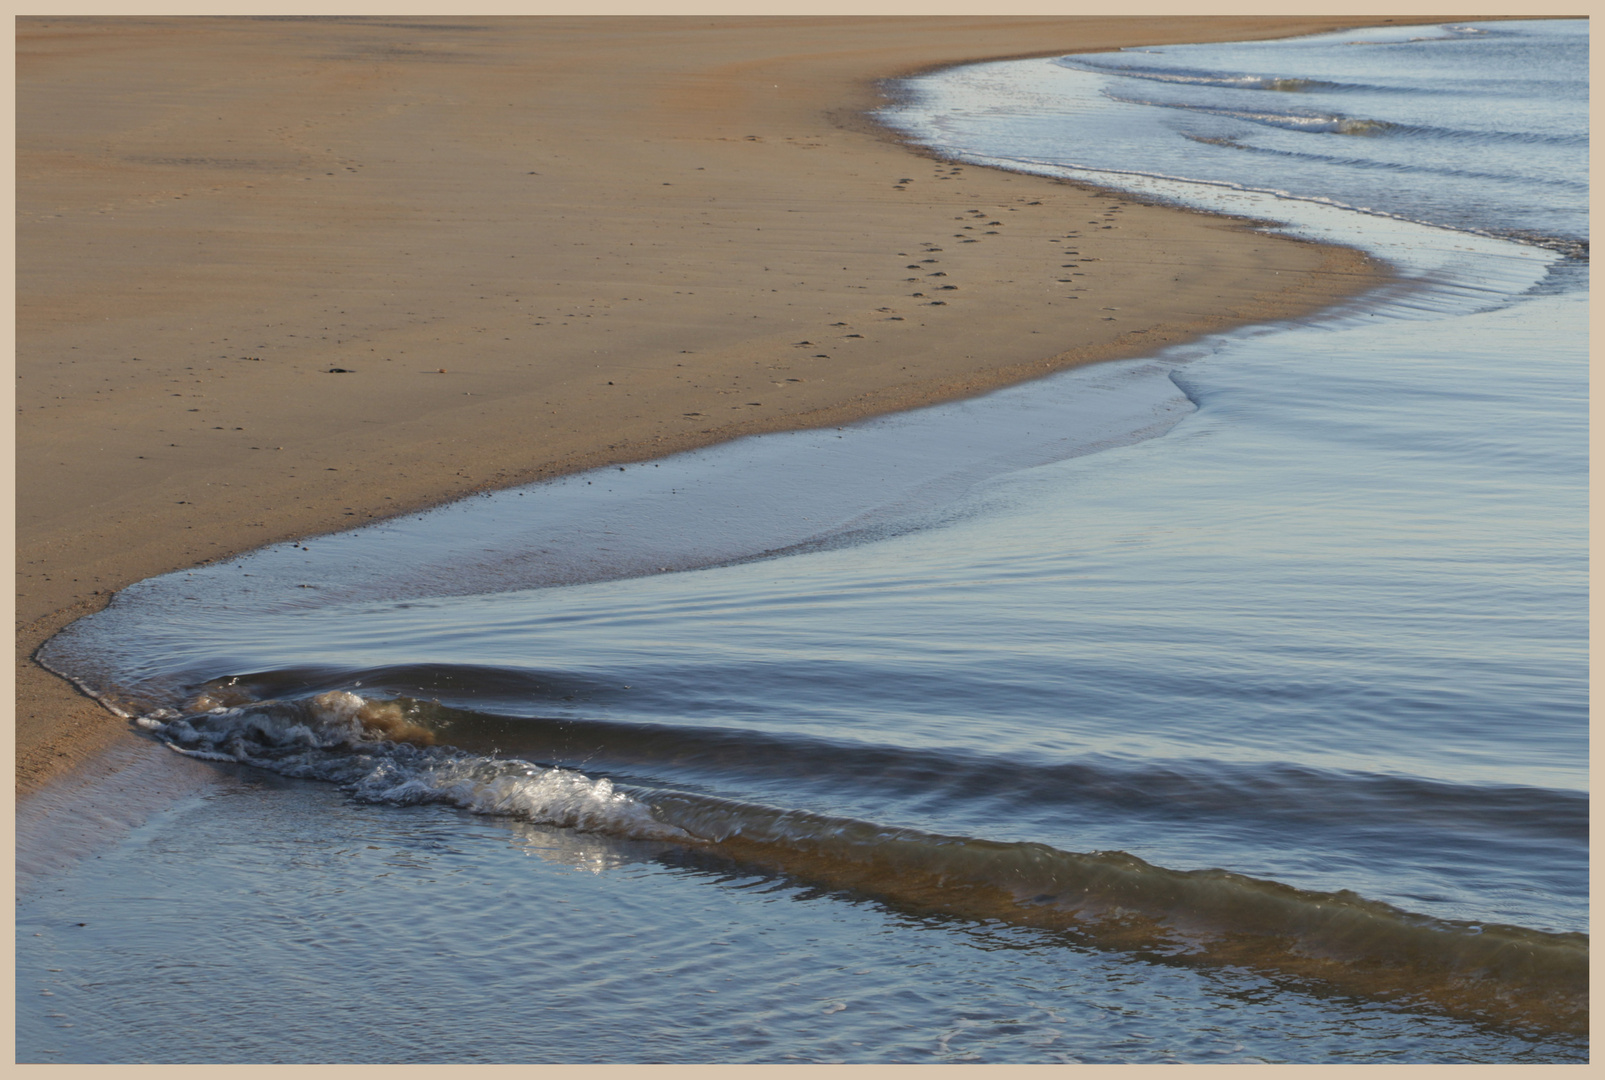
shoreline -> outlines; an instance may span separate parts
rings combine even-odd
[[[488,211],[453,232],[411,220],[400,196],[424,194],[431,209],[460,208],[449,183],[461,172],[418,156],[373,191],[346,196],[331,214],[296,189],[343,156],[354,175],[370,167],[368,150],[399,152],[418,137],[414,124],[378,139],[350,129],[317,167],[238,159],[136,153],[146,128],[87,133],[69,125],[60,140],[84,145],[46,148],[19,108],[19,278],[19,412],[69,412],[19,426],[16,784],[22,798],[96,762],[103,751],[138,739],[125,722],[31,659],[48,638],[135,581],[290,539],[328,533],[449,502],[476,491],[515,486],[599,466],[645,460],[762,432],[826,426],[978,394],[1072,366],[1133,356],[1232,327],[1308,314],[1368,291],[1386,277],[1356,252],[1263,236],[1244,224],[1038,177],[951,164],[919,150],[867,117],[880,86],[914,69],[837,81],[843,64],[874,65],[896,51],[962,51],[956,24],[923,19],[725,20],[712,21],[735,40],[694,58],[670,79],[670,107],[692,117],[658,143],[658,172],[674,180],[608,178],[606,192],[593,191],[606,166],[628,167],[637,156],[606,146],[572,169],[537,138],[524,150],[550,153],[560,175],[555,199],[531,200],[524,209],[546,215],[537,238],[551,256],[556,246],[620,245],[603,264],[610,267],[644,236],[673,249],[650,267],[670,282],[661,286],[646,273],[573,283],[585,255],[557,259],[563,293],[547,295],[543,280],[500,273],[497,285],[476,284],[503,260],[525,255],[494,206],[518,181],[504,178],[484,185]],[[374,20],[250,27],[242,42],[242,20],[93,20],[69,20],[75,40],[55,54],[83,64],[82,49],[121,56],[121,32],[182,51],[208,30],[248,53],[266,40],[301,42],[304,52],[339,47],[356,56],[390,30]],[[1156,42],[1146,31],[1188,31],[1164,40],[1230,40],[1291,35],[1365,24],[1368,19],[1215,19],[1220,36],[1198,37],[1199,20],[958,20],[968,27],[984,23],[998,38],[1040,36],[1043,22],[1063,28],[1063,45],[1010,55],[1043,55]],[[1113,236],[1077,239],[1115,269],[1098,287],[1136,330],[1096,331],[1039,281],[1048,265],[1014,237],[1040,241],[1118,200]],[[962,256],[952,243],[942,257],[965,289],[940,313],[926,313],[897,274],[917,250],[943,239],[956,211],[973,204],[1023,226]],[[261,254],[284,259],[266,297],[286,301],[298,330],[353,310],[369,321],[332,346],[277,338],[240,316],[262,304]],[[344,80],[358,64],[448,68],[431,92],[473,84],[474,43],[447,42],[455,60],[297,60]],[[653,299],[641,313],[607,328],[633,340],[592,364],[606,343],[593,330],[549,335],[560,307],[576,324],[628,312],[596,310],[601,290]],[[48,101],[48,29],[64,20],[34,19],[18,23],[22,101]],[[761,90],[760,80],[813,61],[813,74],[797,107],[736,107],[710,98]],[[728,278],[757,271],[765,259],[810,277],[769,302],[755,287],[731,287]],[[442,268],[396,273],[397,238],[409,248],[432,242],[476,282]],[[232,228],[242,256],[217,262],[213,280],[196,280],[190,248],[205,247]],[[399,79],[358,102],[370,127],[415,86]],[[732,174],[688,204],[649,190],[704,182],[694,173],[717,170]],[[788,30],[835,43],[834,65],[812,53],[796,59]],[[416,311],[435,312],[405,325],[380,296],[386,282]],[[663,41],[644,32],[604,53],[641,57]],[[522,330],[517,344],[487,351],[467,333]],[[125,140],[121,161],[87,152],[89,134]],[[499,311],[476,308],[457,282],[491,293],[505,287]],[[712,228],[712,240],[660,239],[667,226]],[[339,309],[303,296],[308,281],[335,286]],[[605,20],[562,19],[573,35],[606,36]],[[373,369],[379,353],[415,356],[405,373]],[[174,134],[171,121],[135,118],[167,127],[158,140],[217,140],[218,133]],[[725,226],[701,220],[718,201],[738,203]],[[218,445],[228,427],[273,450]],[[131,463],[162,454],[166,471],[155,482]],[[817,288],[817,277],[843,261],[859,272]],[[848,329],[878,351],[855,367]],[[530,419],[538,400],[557,421],[532,435]],[[54,503],[63,486],[86,497],[64,513]],[[672,38],[687,21],[637,20]],[[992,54],[927,62],[921,71],[998,57]],[[504,59],[486,93],[522,72]],[[389,236],[373,237],[375,208],[391,213]],[[523,284],[525,291],[511,300],[554,312],[534,318],[505,302]],[[204,205],[193,218],[163,212],[191,198]],[[779,390],[783,404],[729,405],[720,397],[773,399]],[[771,124],[754,135],[711,134],[758,121]],[[578,211],[571,225],[549,221],[554,204]],[[607,108],[593,104],[590,131],[606,131]],[[462,335],[456,346],[425,340],[438,328]],[[860,47],[869,23],[881,34],[879,51]],[[619,402],[616,389],[632,385],[647,403]],[[450,117],[426,129],[444,140],[455,132]],[[243,204],[263,208],[242,227],[233,216]],[[113,404],[90,379],[128,392]],[[783,232],[779,243],[745,236],[766,228]],[[487,398],[448,410],[446,395]],[[540,132],[571,137],[558,116]],[[704,427],[715,406],[738,415]],[[135,83],[147,74],[135,68],[112,72]],[[448,313],[424,305],[444,290]],[[763,51],[782,54],[738,63],[731,58]],[[1101,45],[1087,46],[1089,24],[1098,23]],[[422,24],[435,37],[473,36]],[[468,23],[507,30],[506,20],[480,19]],[[320,229],[284,235],[311,217]],[[273,188],[277,202],[254,195],[258,184]],[[378,382],[388,380],[353,397],[349,385]],[[373,250],[354,257],[348,248],[365,240]],[[193,79],[236,77],[210,68]],[[799,213],[814,227],[799,228],[785,216]],[[1269,288],[1283,269],[1294,285]],[[542,353],[543,369],[531,372],[530,354]],[[166,439],[215,441],[185,448]],[[279,458],[264,469],[251,453]],[[1180,290],[1164,280],[1192,274]],[[157,322],[192,322],[178,332]],[[354,264],[361,283],[344,284]],[[131,379],[126,364],[148,364]],[[875,175],[841,174],[853,166]]]

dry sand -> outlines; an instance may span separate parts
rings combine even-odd
[[[754,432],[828,424],[969,394],[1078,363],[1130,355],[1230,325],[1310,311],[1370,286],[1381,272],[1354,253],[1265,237],[1226,220],[1138,204],[1058,182],[942,163],[906,147],[867,120],[881,78],[965,60],[1164,43],[1275,37],[1354,24],[1354,18],[563,18],[457,20],[24,18],[17,22],[17,783],[24,793],[130,735],[127,726],[29,659],[44,639],[133,581],[281,540],[335,530],[491,488],[690,448]],[[1057,239],[1071,231],[1087,267],[1070,292]]]

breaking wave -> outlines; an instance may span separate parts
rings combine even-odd
[[[947,835],[725,799],[700,792],[627,785],[567,768],[436,744],[436,732],[401,701],[368,699],[349,691],[331,690],[300,700],[231,701],[225,691],[203,693],[182,710],[160,710],[135,721],[180,753],[339,784],[360,802],[399,804],[434,803],[541,824],[677,845],[807,883],[925,912],[1062,931],[1091,946],[1136,952],[1177,962],[1242,966],[1342,990],[1505,1023],[1578,1033],[1587,1028],[1587,935],[1427,917],[1343,891],[1318,893],[1219,869],[1181,871],[1154,865],[1122,851],[1071,852],[1040,844]]]

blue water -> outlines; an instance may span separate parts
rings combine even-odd
[[[891,119],[972,160],[995,156],[1022,166],[1070,166],[1272,191],[1485,235],[1512,236],[1574,252],[1587,241],[1588,53],[1586,23],[1564,21],[1396,27],[1317,35],[1287,42],[1174,46],[975,66],[910,83],[911,99]]]
[[[886,119],[960,164],[1043,172],[1135,195],[1286,222],[1295,234],[1361,245],[1398,268],[1397,283],[1327,318],[1248,330],[960,403],[840,429],[778,436],[537,486],[142,583],[50,644],[43,658],[122,710],[206,779],[99,854],[24,887],[18,918],[18,1060],[713,1061],[1579,1061],[1587,1056],[1586,23],[1524,21],[976,65],[912,79]]]

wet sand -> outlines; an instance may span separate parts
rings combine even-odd
[[[572,18],[427,20],[29,19],[18,20],[17,785],[23,795],[131,736],[125,723],[30,661],[44,639],[134,581],[279,541],[341,529],[489,489],[774,430],[834,424],[984,391],[1079,363],[1123,357],[1235,325],[1309,312],[1372,286],[1384,272],[1353,252],[1265,237],[1234,223],[1035,178],[947,164],[908,148],[864,117],[881,99],[876,80],[960,61],[1152,44],[1283,36],[1356,24],[1355,18],[1133,18]],[[1068,281],[1064,246],[1095,262]]]

